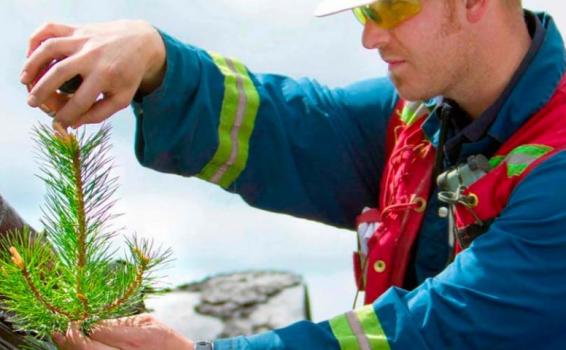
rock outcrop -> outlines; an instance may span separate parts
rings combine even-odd
[[[182,286],[164,295],[147,299],[145,304],[156,316],[190,339],[213,339],[252,334],[284,326],[303,319],[310,319],[307,289],[299,276],[284,272],[260,271],[250,271],[214,276],[203,281]]]

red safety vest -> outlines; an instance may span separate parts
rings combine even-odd
[[[424,104],[399,101],[390,122],[386,144],[386,165],[381,179],[378,208],[367,210],[357,218],[357,224],[374,224],[376,228],[367,245],[367,258],[363,258],[359,251],[355,255],[354,264],[359,289],[365,291],[365,303],[371,303],[391,286],[402,286],[411,256],[411,250],[420,230],[431,189],[431,181],[436,151],[422,130],[422,125],[429,111]],[[466,230],[480,220],[485,222],[495,219],[506,205],[512,190],[536,166],[556,153],[566,148],[566,78],[563,77],[553,96],[547,104],[504,143],[490,160],[491,171],[463,189],[462,195],[473,199],[465,204],[456,204],[454,216],[458,232],[469,241],[474,238],[466,237]],[[457,243],[455,253],[463,249]]]

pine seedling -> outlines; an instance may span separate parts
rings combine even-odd
[[[152,289],[155,279],[154,271],[169,260],[170,250],[155,249],[150,241],[134,238],[127,241],[129,253],[119,264],[114,259],[116,251],[111,248],[111,240],[121,233],[122,229],[114,230],[110,222],[117,216],[110,212],[115,202],[113,196],[117,188],[117,181],[110,173],[112,166],[108,155],[110,127],[104,126],[89,136],[85,132],[69,133],[58,126],[55,131],[44,125],[39,125],[34,131],[41,160],[40,177],[47,185],[46,202],[42,209],[43,214],[44,238],[32,237],[28,229],[12,233],[0,242],[0,306],[12,315],[10,320],[17,329],[31,332],[42,338],[48,338],[55,332],[65,333],[71,323],[76,324],[86,333],[100,320],[115,318],[130,315],[139,310],[144,290]]]

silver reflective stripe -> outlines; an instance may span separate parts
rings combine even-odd
[[[508,164],[515,165],[525,165],[527,166],[531,164],[539,158],[541,157],[539,156],[535,156],[527,154],[524,154],[516,153],[514,154],[510,154],[507,158],[506,160]]]
[[[253,132],[260,103],[260,96],[245,66],[235,59],[230,59],[214,53],[210,53],[211,57],[224,78],[224,93],[219,117],[218,130],[218,143],[217,148],[213,156],[197,176],[202,179],[217,184],[226,189],[231,186],[245,169],[249,155],[250,138]]]
[[[349,324],[352,331],[356,337],[361,350],[371,350],[370,344],[365,334],[361,324],[354,312],[349,312],[345,314]]]
[[[239,151],[238,144],[238,135],[245,113],[247,102],[247,98],[244,87],[243,77],[237,70],[232,59],[226,58],[227,65],[236,78],[237,88],[239,96],[238,97],[238,103],[235,122],[230,133],[230,138],[232,143],[232,147],[229,159],[223,164],[219,168],[215,174],[211,177],[210,181],[217,184],[219,183],[222,177],[226,172],[235,162]]]

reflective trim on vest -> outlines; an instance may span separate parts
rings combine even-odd
[[[400,116],[400,120],[407,126],[409,126],[413,124],[422,117],[427,115],[429,112],[427,105],[423,102],[406,102],[404,106]]]
[[[548,146],[542,145],[523,145],[516,148],[510,152],[506,158],[507,168],[507,175],[510,177],[517,176],[521,175],[526,168],[535,161],[549,152],[553,150],[553,148]]]
[[[553,148],[549,146],[537,144],[525,144],[527,145],[522,145],[515,148],[505,156],[495,156],[490,159],[490,166],[494,168],[504,162],[507,164],[507,176],[510,177],[519,176],[527,169],[529,165],[553,150]]]
[[[338,342],[341,350],[389,350],[390,348],[385,334],[376,315],[372,304],[337,317],[329,321],[332,331]]]
[[[504,161],[505,157],[506,156],[493,156],[489,161],[490,168],[492,169],[496,167],[502,162]]]
[[[239,176],[245,168],[248,159],[249,147],[249,141],[255,124],[255,120],[260,102],[260,97],[249,75],[245,66],[241,63],[214,53],[209,53],[223,75],[225,88],[218,129],[218,137],[219,143],[216,152],[210,161],[197,176],[202,179],[217,184],[225,188],[229,187]]]

